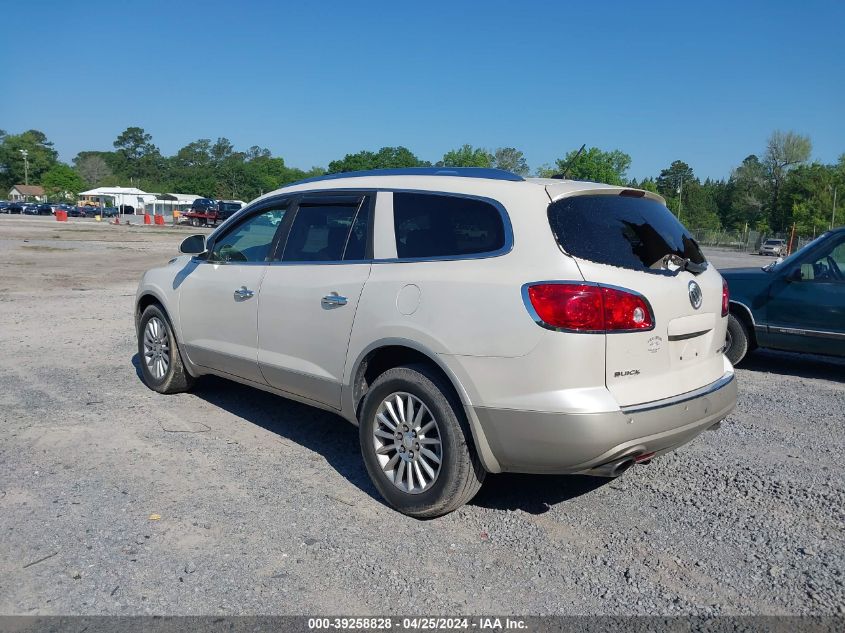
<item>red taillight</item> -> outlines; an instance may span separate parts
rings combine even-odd
[[[722,301],[721,312],[721,317],[727,317],[729,310],[729,290],[727,282],[723,279]]]
[[[573,331],[588,332],[649,330],[654,327],[653,316],[645,300],[640,296],[631,292],[619,289],[586,284],[570,283],[542,283],[528,286],[527,295],[533,309],[542,325]]]

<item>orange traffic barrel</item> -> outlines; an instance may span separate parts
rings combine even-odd
[[[151,224],[151,216],[148,214],[144,214],[144,224],[147,225]]]

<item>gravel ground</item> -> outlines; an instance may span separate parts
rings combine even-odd
[[[737,410],[720,429],[615,480],[580,477],[491,475],[473,503],[446,517],[421,523],[386,508],[369,482],[358,453],[356,429],[335,416],[219,379],[203,379],[192,394],[162,397],[143,386],[136,373],[132,306],[140,271],[169,259],[185,231],[152,227],[119,227],[0,216],[0,601],[2,614],[458,614],[845,614],[845,484],[841,467],[845,436],[845,361],[767,352],[756,353],[738,370],[740,397]],[[714,263],[758,265],[761,257],[711,253]]]

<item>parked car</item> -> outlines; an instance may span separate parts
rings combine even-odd
[[[420,168],[351,173],[305,180],[257,199],[208,236],[190,236],[181,245],[182,256],[143,275],[136,297],[136,322],[142,379],[152,389],[165,394],[187,391],[202,374],[215,374],[332,411],[358,425],[362,457],[374,484],[391,506],[413,517],[431,517],[453,511],[477,493],[486,472],[587,473],[611,477],[673,449],[721,422],[736,405],[736,384],[732,367],[722,353],[728,314],[727,287],[659,195],[645,191],[579,181],[524,178],[501,170]]]
[[[10,202],[6,201],[0,201],[0,213],[9,213],[8,209],[11,204]]]
[[[101,209],[101,217],[107,218],[116,217],[118,214],[118,207],[105,207]]]
[[[786,241],[782,239],[766,239],[761,245],[759,253],[761,255],[766,255],[779,257],[785,254],[787,248]]]
[[[10,203],[8,207],[6,212],[10,214],[22,214],[25,204],[20,202],[15,201]]]
[[[728,269],[721,271],[730,287],[730,312],[726,341],[726,354],[733,364],[741,362],[747,353],[759,347],[845,357],[845,226],[825,233],[779,263],[774,262],[762,268],[746,268]]]
[[[36,206],[35,213],[37,215],[46,215],[48,216],[53,214],[53,209],[50,204],[44,203],[45,204],[40,204]]]
[[[23,214],[30,215],[38,215],[38,209],[39,205],[35,203],[27,203],[23,205]]]

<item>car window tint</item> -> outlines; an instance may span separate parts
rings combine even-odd
[[[471,198],[434,194],[396,192],[394,196],[394,226],[398,258],[452,257],[493,252],[505,247],[505,230],[502,217],[498,209],[488,202]]]
[[[348,237],[345,251],[343,257],[344,260],[362,260],[367,259],[366,252],[366,248],[369,231],[369,211],[366,205],[362,205],[356,216],[350,233]]]
[[[216,240],[209,255],[208,260],[214,262],[262,262],[267,260],[277,229],[287,211],[283,208],[267,211],[250,217],[241,222],[225,234]]]
[[[583,195],[565,198],[551,204],[548,213],[551,229],[560,246],[571,255],[595,262],[635,270],[666,275],[662,262],[665,255],[675,255],[695,263],[707,261],[690,233],[662,203],[651,199],[616,195]]]
[[[298,262],[313,261],[338,261],[342,259],[348,236],[360,202],[344,204],[310,204],[306,203],[301,204],[297,212],[285,246],[282,261]]]

